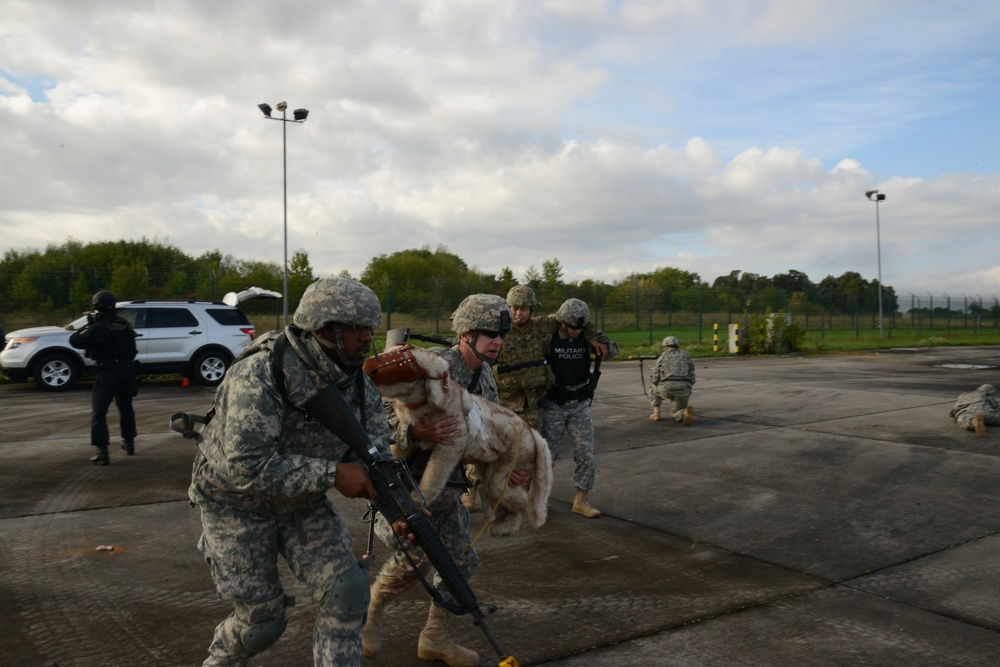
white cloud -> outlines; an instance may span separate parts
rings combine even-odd
[[[1000,15],[991,2],[917,11],[896,2],[760,2],[721,12],[707,1],[655,2],[430,3],[411,1],[275,5],[254,0],[200,3],[191,0],[122,9],[120,3],[7,0],[0,35],[0,228],[6,248],[44,247],[48,243],[146,237],[165,238],[193,256],[214,248],[235,256],[280,263],[282,242],[282,125],[259,114],[258,102],[310,108],[309,120],[287,130],[289,249],[306,249],[316,271],[359,273],[371,257],[407,248],[444,245],[481,271],[522,270],[557,257],[571,278],[616,278],[669,265],[700,274],[708,282],[735,269],[770,275],[796,268],[815,280],[853,270],[875,277],[874,207],[862,194],[874,186],[888,194],[881,210],[884,278],[900,291],[997,291],[999,158],[980,147],[995,141],[996,55],[988,36]],[[957,109],[966,114],[946,146],[931,141]],[[936,164],[977,148],[967,167],[943,174]]]

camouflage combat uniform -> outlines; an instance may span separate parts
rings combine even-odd
[[[593,394],[588,391],[591,363],[590,359],[591,345],[582,335],[571,341],[561,330],[551,340],[546,357],[554,374],[555,382],[541,401],[542,413],[542,435],[548,443],[553,463],[557,460],[564,435],[569,439],[573,448],[574,467],[573,480],[576,488],[585,492],[594,488],[596,471],[595,434],[591,408]]]
[[[473,576],[479,561],[478,556],[472,545],[469,530],[469,513],[460,501],[467,483],[459,464],[452,473],[446,486],[428,506],[432,516],[428,519],[467,582]],[[386,521],[379,515],[376,525],[376,533],[394,552],[381,569],[377,581],[386,595],[394,597],[414,586],[419,580]],[[498,390],[489,365],[485,363],[480,366],[478,381],[470,387],[475,375],[468,367],[458,347],[431,349],[449,363],[449,374],[453,381],[492,402],[498,402]],[[397,448],[410,449],[407,424],[398,421],[393,414],[389,421],[396,425],[393,438]],[[423,576],[427,575],[433,567],[421,549],[414,547],[408,550]],[[446,601],[454,604],[455,600],[435,571],[433,585]],[[411,465],[417,475],[420,471],[420,463],[415,465],[411,457]],[[420,457],[420,449],[414,455]]]
[[[217,393],[214,417],[203,431],[188,496],[200,507],[204,529],[198,546],[207,560],[220,597],[233,602],[235,611],[217,627],[205,665],[245,665],[258,650],[248,627],[285,618],[286,597],[279,578],[277,557],[281,554],[296,577],[309,586],[318,604],[313,637],[314,665],[362,665],[361,632],[369,597],[368,580],[354,556],[351,536],[326,492],[334,487],[338,464],[350,449],[315,420],[284,403],[274,380],[271,351],[277,331],[259,337],[230,369]],[[388,454],[389,429],[379,391],[361,371],[349,375],[329,359],[310,332],[300,338],[311,355],[323,382],[337,384],[377,447]],[[291,405],[303,405],[317,393],[316,382],[291,346],[284,353],[285,383]]]
[[[993,385],[985,384],[972,391],[961,394],[957,399],[949,415],[956,420],[957,425],[967,430],[975,430],[973,422],[977,413],[983,413],[985,425],[1000,425],[1000,403],[996,396],[996,389]]]
[[[497,374],[500,401],[505,407],[519,414],[533,428],[540,430],[542,410],[539,403],[554,380],[551,369],[545,364]],[[497,360],[496,368],[500,370],[504,366],[511,366],[527,362],[543,360],[547,348],[559,326],[558,320],[552,315],[532,317],[524,327],[511,329],[505,338],[503,348]],[[583,336],[592,343],[599,342],[608,344],[610,339],[589,322],[583,330]]]
[[[687,406],[696,380],[694,364],[692,358],[688,352],[675,348],[667,348],[657,359],[651,374],[651,393],[650,400],[653,407],[659,406],[663,400],[669,400],[672,420],[680,422],[684,420],[684,413]]]

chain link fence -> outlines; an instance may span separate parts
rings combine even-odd
[[[612,332],[648,332],[650,344],[665,332],[680,330],[701,345],[713,340],[717,326],[724,330],[734,323],[746,329],[756,320],[774,314],[783,314],[786,321],[821,339],[834,330],[841,336],[948,336],[956,334],[1000,333],[1000,301],[996,296],[896,295],[892,288],[885,288],[880,308],[877,289],[804,290],[790,293],[772,287],[748,291],[702,284],[690,287],[666,288],[635,280],[610,285],[590,281],[567,285],[533,285],[542,304],[537,313],[554,313],[565,298],[582,298],[591,307],[591,318],[599,328]],[[70,322],[89,307],[92,293],[109,288],[122,300],[153,299],[189,299],[220,300],[228,291],[238,291],[252,285],[283,292],[283,275],[270,270],[254,275],[208,272],[196,274],[151,271],[142,266],[113,271],[71,266],[37,270],[31,275],[19,274],[14,285],[0,277],[0,326],[8,331],[29,326]],[[461,301],[471,293],[486,292],[505,296],[509,286],[483,276],[470,281],[431,276],[417,280],[393,281],[387,278],[370,285],[384,307],[383,329],[406,325],[421,333],[450,334],[450,315]],[[260,329],[283,327],[282,303],[271,300],[246,302],[241,307]],[[289,276],[289,313],[293,312],[309,278]]]

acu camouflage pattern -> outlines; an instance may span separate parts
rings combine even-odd
[[[553,463],[558,459],[563,438],[568,438],[572,446],[574,465],[573,480],[576,488],[589,492],[594,487],[596,471],[595,434],[591,408],[593,398],[569,398],[561,404],[549,398],[542,398],[540,402],[542,413],[540,432],[548,444]],[[569,336],[561,330],[548,356],[553,366],[562,365],[554,371],[554,375],[564,377],[571,375],[589,376],[591,368],[590,354],[580,358],[564,358],[557,352],[561,341],[569,341]],[[587,385],[586,381],[581,384],[574,384],[566,388],[575,390]],[[565,322],[562,318],[557,314],[558,321]]]
[[[505,300],[498,296],[490,294],[473,294],[463,300],[452,316],[452,330],[459,334],[475,330],[479,330],[506,333],[502,324],[503,312],[507,313],[507,323],[511,321],[510,310]]]
[[[497,383],[500,401],[504,406],[520,415],[535,429],[541,430],[541,409],[539,402],[547,390],[555,381],[550,367],[541,365],[497,375]],[[544,359],[546,350],[559,326],[559,320],[554,315],[533,317],[523,328],[513,328],[504,339],[503,347],[497,359],[497,366],[512,365]],[[584,327],[582,335],[592,344],[599,342],[607,345],[611,342],[608,336],[599,331],[591,322]]]
[[[456,467],[444,489],[428,507],[432,514],[429,521],[466,581],[470,580],[479,563],[478,555],[472,545],[469,530],[469,513],[461,502],[465,481],[460,467]],[[386,595],[393,597],[411,588],[419,582],[417,571],[426,577],[432,566],[421,548],[404,543],[402,547],[384,518],[379,514],[376,524],[376,532],[393,553],[380,570],[377,579]],[[431,350],[449,363],[449,373],[453,381],[468,389],[473,376],[458,348],[431,348]],[[470,391],[494,402],[499,402],[497,388],[489,365],[484,363],[477,384]],[[392,414],[389,421],[395,424],[394,435],[395,448],[405,450],[409,447],[408,424],[402,423]],[[456,603],[453,597],[435,570],[432,584],[447,602]],[[417,565],[417,570],[411,566],[406,555],[407,550]]]
[[[694,363],[689,353],[683,350],[671,348],[665,350],[657,359],[650,376],[652,386],[650,398],[652,406],[659,406],[665,400],[669,401],[671,414],[671,418],[675,421],[682,421],[684,412],[687,407],[696,379]]]
[[[271,353],[278,332],[270,332],[258,338],[230,368],[217,393],[214,419],[203,429],[188,497],[201,508],[203,533],[198,545],[207,560],[220,597],[234,603],[234,612],[217,627],[206,665],[245,665],[250,656],[238,639],[248,624],[284,618],[285,595],[278,576],[277,555],[283,556],[296,577],[308,585],[318,603],[314,639],[315,665],[360,665],[364,603],[355,614],[339,608],[329,591],[347,582],[366,582],[354,555],[351,537],[326,492],[334,486],[337,465],[350,449],[316,421],[285,405],[272,376]],[[331,362],[308,332],[301,337],[318,370],[309,370],[291,347],[285,349],[284,372],[289,401],[300,406],[318,393],[316,380],[337,385],[361,420],[356,381]],[[364,374],[359,372],[364,390],[364,421],[375,446],[388,454],[389,429],[378,390]]]
[[[973,419],[978,412],[984,414],[985,425],[1000,426],[1000,401],[997,400],[995,386],[988,384],[983,384],[974,391],[962,393],[957,399],[953,408],[950,412],[950,416],[955,419],[957,425],[967,430],[974,430]]]
[[[293,324],[307,331],[319,330],[328,323],[335,322],[377,329],[381,322],[381,305],[373,291],[362,283],[346,277],[327,277],[310,284],[306,289],[293,316]]]
[[[589,308],[585,302],[579,299],[571,298],[565,301],[557,311],[556,317],[560,322],[564,322],[570,325],[582,327],[586,325],[589,321]]]
[[[561,442],[564,437],[568,438],[572,446],[574,464],[573,481],[576,488],[588,491],[594,487],[596,471],[595,440],[595,433],[591,409],[592,399],[587,398],[582,400],[571,399],[560,405],[553,401],[543,398],[541,404],[543,408],[542,415],[541,433],[548,443],[553,464],[558,457],[561,447]]]

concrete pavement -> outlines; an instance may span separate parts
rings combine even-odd
[[[605,515],[592,521],[570,513],[572,460],[558,460],[548,524],[507,539],[483,537],[477,546],[482,561],[472,586],[481,600],[499,607],[489,625],[522,665],[583,666],[1000,665],[1000,492],[1000,427],[983,438],[957,428],[947,414],[958,394],[984,383],[1000,384],[1000,347],[895,350],[872,354],[697,360],[694,425],[650,421],[637,361],[606,363],[594,406],[598,445],[598,481],[590,499]],[[61,394],[44,394],[27,385],[0,385],[0,578],[3,663],[15,665],[200,665],[214,627],[229,611],[218,599],[195,545],[201,526],[185,495],[193,452],[190,443],[165,429],[171,412],[207,410],[212,391],[162,380],[144,383],[136,404],[141,425],[135,458],[113,450],[111,467],[88,464],[89,385]],[[370,666],[428,665],[415,657],[416,636],[426,613],[426,594],[416,589],[389,610],[385,653]],[[278,645],[250,662],[256,665],[311,665],[310,640],[313,604],[289,573],[285,585],[300,600]],[[451,635],[481,652],[483,665],[496,664],[486,641],[466,617],[451,619]],[[362,502],[338,500],[361,552],[366,537]]]

